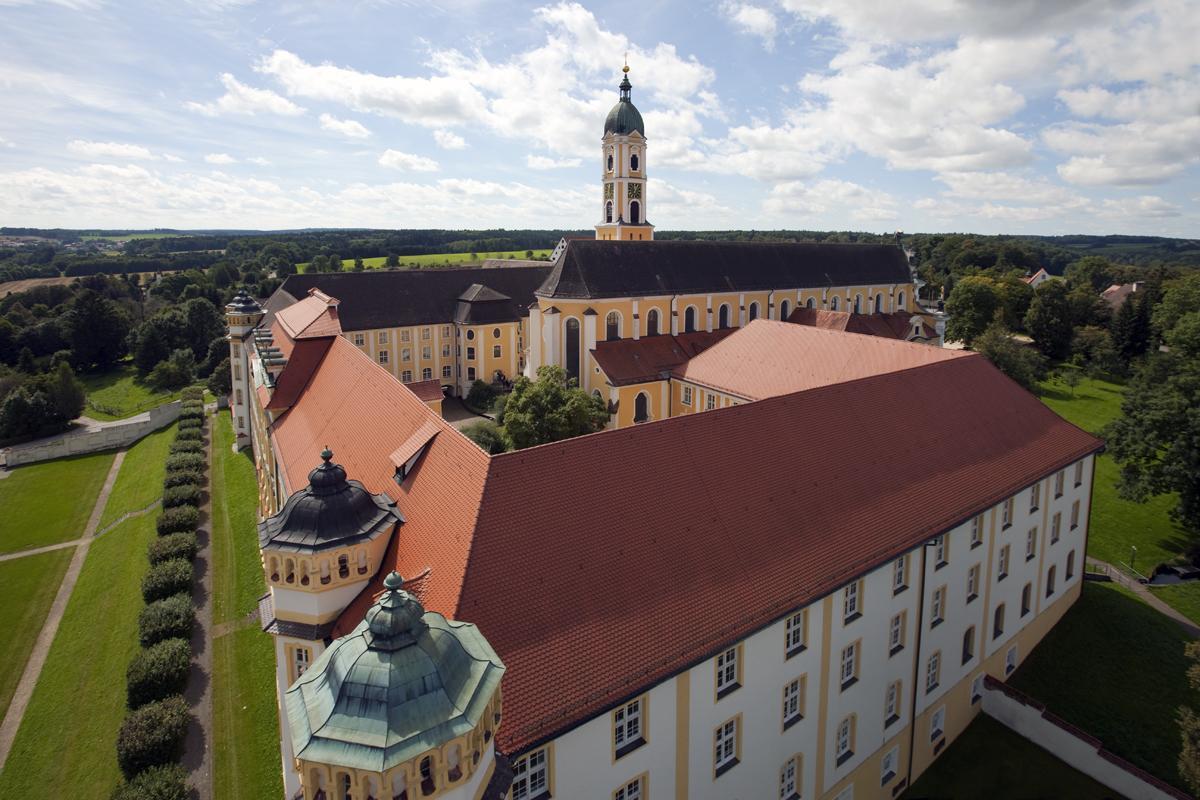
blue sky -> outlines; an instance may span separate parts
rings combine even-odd
[[[600,218],[600,136],[626,53],[648,140],[648,219],[660,228],[781,228],[1039,233],[1134,233],[1196,237],[1200,228],[1200,5],[1192,0],[752,0],[520,4],[485,0],[328,2],[0,0],[0,108],[0,224],[75,227],[590,227]]]

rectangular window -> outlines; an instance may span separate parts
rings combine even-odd
[[[502,349],[502,345],[493,345],[493,358],[501,358]]]
[[[1030,512],[1036,511],[1038,509],[1040,501],[1040,489],[1041,487],[1040,482],[1033,485],[1030,490]]]
[[[1025,551],[1025,559],[1028,561],[1034,558],[1036,554],[1037,526],[1030,529],[1027,536]]]
[[[466,349],[466,360],[475,360],[476,356],[475,349],[473,346],[468,346]]]
[[[401,381],[404,383],[409,383],[413,381],[413,372],[409,369],[404,369],[401,374]]]
[[[452,369],[451,365],[444,365],[442,368],[442,374],[441,372],[443,378],[452,378]]]
[[[377,344],[381,345],[385,345],[389,343],[389,331],[379,331],[377,334]]]
[[[1061,512],[1055,512],[1052,518],[1052,527],[1050,540],[1051,544],[1057,543],[1060,537],[1061,523]]]
[[[881,765],[881,786],[886,784],[896,777],[898,765],[898,748],[894,747],[884,755]]]
[[[857,681],[858,671],[858,642],[854,642],[843,649],[841,655],[840,677],[841,689],[844,690],[850,687]]]
[[[901,651],[904,647],[905,633],[905,622],[906,612],[902,611],[891,618],[888,643],[889,649],[889,657]]]
[[[444,358],[449,358],[451,354],[451,348],[449,344],[443,344],[441,348],[441,356]]]
[[[779,794],[780,800],[799,800],[800,773],[799,757],[795,756],[786,761],[780,773],[780,790]]]
[[[1064,491],[1065,475],[1065,470],[1061,470],[1056,474],[1054,486],[1055,498],[1061,497]]]
[[[1003,580],[1008,574],[1010,550],[1010,545],[1004,545],[1000,550],[998,556],[998,575],[997,580]]]
[[[431,328],[427,327],[421,328],[421,340],[430,340],[431,336]]]
[[[803,651],[806,646],[807,624],[807,609],[790,616],[787,620],[785,626],[785,657],[789,658]]]
[[[689,407],[692,405],[692,387],[688,386],[682,386],[682,404]]]
[[[859,603],[860,585],[861,581],[856,581],[844,587],[843,596],[843,601],[844,623],[849,623],[861,616]]]
[[[936,651],[930,657],[927,663],[926,686],[926,692],[929,693],[936,689],[940,682],[940,651]]]
[[[946,537],[944,534],[934,538],[935,548],[935,569],[940,569],[947,565],[947,544]]]
[[[302,647],[296,647],[293,652],[293,657],[294,673],[293,680],[303,675],[306,671],[311,661],[311,652],[308,648]]]
[[[894,595],[904,591],[907,587],[907,567],[908,561],[906,555],[902,555],[894,561],[893,588]]]
[[[617,789],[613,796],[614,800],[641,800],[645,797],[644,790],[644,778],[640,776]]]
[[[512,800],[530,800],[548,795],[549,787],[549,766],[546,748],[541,748],[517,760],[513,766],[513,779],[511,785]]]
[[[1083,461],[1075,463],[1074,472],[1074,486],[1079,487],[1083,481],[1083,473],[1084,465]]]
[[[1070,520],[1070,528],[1073,530],[1077,528],[1079,523],[1080,509],[1080,500],[1075,500],[1072,505]]]
[[[978,702],[982,699],[984,687],[984,674],[980,674],[972,681],[971,690],[971,703],[973,704]]]
[[[836,762],[839,766],[853,756],[854,740],[854,716],[849,716],[842,720],[837,729],[835,740],[835,746]]]
[[[1065,580],[1071,580],[1074,576],[1075,552],[1071,551],[1068,555],[1066,563],[1065,576]]]
[[[885,728],[899,720],[899,716],[901,697],[901,681],[894,681],[888,685],[885,697]]]
[[[782,724],[784,731],[803,718],[804,708],[804,694],[806,681],[805,677],[801,676],[785,685],[783,689],[782,714]]]
[[[1009,497],[1004,503],[1002,507],[1002,527],[1005,528],[1009,527],[1012,523],[1014,506],[1014,498]]]
[[[643,734],[643,713],[644,703],[642,697],[621,705],[613,713],[613,729],[615,757],[619,758],[643,745],[645,741]]]
[[[706,396],[706,410],[713,410],[715,407],[715,396],[709,392]]]
[[[432,349],[430,346],[426,345],[422,346],[421,357],[424,360],[432,360]]]
[[[978,597],[980,578],[981,564],[976,564],[969,569],[967,577],[967,602],[968,604]]]
[[[1013,645],[1006,653],[1005,664],[1005,674],[1007,675],[1012,673],[1015,669],[1017,665],[1017,646]]]
[[[389,363],[389,352],[385,350],[378,352],[378,361],[381,365],[385,365]]]
[[[404,362],[410,362],[412,358],[411,352],[412,354],[411,348],[402,348],[401,353],[401,360]]]
[[[402,329],[400,332],[400,341],[407,344],[411,339],[411,332],[407,329]]]
[[[476,367],[467,367],[467,381],[474,381],[476,378]]]
[[[716,660],[716,692],[717,700],[740,687],[739,676],[740,644],[719,654]]]
[[[931,622],[930,627],[934,628],[944,621],[946,586],[938,587],[932,594],[931,601]]]
[[[442,326],[441,334],[443,337],[447,337],[451,336],[451,330],[450,326],[446,325],[447,326]]]
[[[1025,616],[1031,611],[1032,588],[1032,583],[1030,582],[1023,587],[1021,605],[1021,617]]]
[[[714,775],[719,776],[738,763],[737,753],[738,725],[738,718],[735,717],[716,728],[714,736]]]
[[[930,725],[930,741],[936,741],[944,735],[945,719],[945,707],[941,706],[932,714]]]
[[[360,347],[365,345],[365,335],[361,333],[355,333],[353,336],[353,342],[356,346],[360,346]]]
[[[982,514],[974,517],[971,523],[970,545],[972,549],[983,544],[983,537],[984,519]]]

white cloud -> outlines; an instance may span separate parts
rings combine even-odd
[[[239,160],[226,153],[211,153],[204,156],[204,161],[210,164],[217,165],[228,165],[236,163]]]
[[[1077,207],[1087,202],[1084,198],[1068,188],[1054,184],[1042,177],[1029,177],[1000,172],[967,172],[963,173],[944,173],[935,178],[947,186],[946,197],[1000,201],[1012,201],[1030,204],[1055,205]]]
[[[1043,131],[1042,138],[1051,149],[1070,155],[1057,169],[1059,175],[1069,182],[1086,186],[1109,185],[1129,186],[1159,183],[1181,174],[1185,169],[1200,163],[1200,116],[1193,116],[1165,122],[1139,121],[1113,125],[1073,122],[1054,125]]]
[[[367,138],[371,136],[371,131],[357,121],[350,119],[339,119],[327,113],[322,113],[319,118],[320,127],[325,130],[337,133],[350,138]]]
[[[746,3],[734,2],[724,2],[721,8],[723,12],[740,32],[756,36],[762,39],[765,50],[772,51],[777,31],[777,21],[773,12],[766,8]]]
[[[158,157],[147,148],[143,146],[126,143],[110,142],[104,142],[76,139],[67,143],[67,151],[89,158],[112,158],[124,160],[154,160]]]
[[[16,144],[10,140],[4,137],[0,137],[0,147],[15,148]]]
[[[810,184],[798,181],[791,181],[778,184],[772,189],[763,205],[767,212],[790,219],[819,217],[831,213],[848,213],[852,219],[863,222],[882,221],[893,221],[899,218],[896,199],[888,193],[843,180],[827,179]],[[801,225],[797,219],[794,224]]]
[[[467,144],[464,138],[451,131],[440,129],[434,131],[433,135],[437,146],[445,150],[459,150],[467,148]]]
[[[271,161],[263,157],[251,157],[244,160],[248,163],[254,164],[260,166],[266,166],[271,164]]]
[[[1130,217],[1147,218],[1168,218],[1181,216],[1181,209],[1160,197],[1147,195],[1136,197],[1104,200],[1100,213],[1105,217],[1123,219]]]
[[[213,101],[206,103],[190,101],[185,104],[187,108],[209,116],[228,114],[255,115],[260,113],[296,116],[304,113],[304,109],[286,98],[270,90],[254,88],[241,83],[231,73],[224,73],[219,77],[225,88],[225,94]]]
[[[553,169],[577,167],[582,164],[582,159],[578,158],[570,158],[556,159],[544,156],[531,154],[526,156],[526,164],[529,168],[537,170],[549,170]]]
[[[167,153],[161,156],[162,160],[173,163],[181,163],[185,161],[182,157],[172,154]]]
[[[378,163],[383,166],[404,171],[429,172],[437,171],[439,167],[437,162],[429,158],[413,154],[406,153],[392,149],[388,149],[378,158]]]

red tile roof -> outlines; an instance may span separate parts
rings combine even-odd
[[[1061,419],[976,354],[950,358],[728,408],[606,432],[489,458],[353,346],[339,337],[295,406],[275,424],[275,443],[290,489],[299,487],[326,442],[349,473],[374,492],[389,491],[405,518],[375,581],[342,615],[335,636],[357,625],[389,568],[411,577],[427,608],[476,624],[506,663],[506,719],[496,738],[502,752],[515,753],[564,731],[744,637],[1100,447],[1100,441]],[[441,428],[403,486],[395,487],[390,454],[432,419]],[[859,354],[836,343],[852,336],[798,326],[781,326],[818,337],[844,361]],[[694,455],[720,451],[719,467]],[[892,348],[902,343],[853,336]],[[820,458],[796,460],[798,452],[820,453]],[[906,461],[922,468],[896,469]]]
[[[833,330],[838,330],[895,339],[906,340],[912,329],[911,319],[922,315],[910,312],[900,312],[869,314],[855,314],[851,312],[816,309],[797,307],[788,318],[788,322]],[[922,320],[921,338],[936,338],[936,331]]]
[[[420,399],[424,402],[443,399],[443,393],[440,380],[436,379],[432,379],[422,381],[403,384]]]
[[[711,332],[698,332],[675,335],[667,335],[599,342],[591,353],[612,385],[624,385],[660,379],[662,371],[669,372],[722,339],[733,333],[735,329],[725,329]]]
[[[962,351],[945,350],[921,344],[761,319],[756,320],[676,369],[673,376],[743,398],[756,400],[968,356]]]
[[[275,314],[275,322],[292,340],[340,335],[342,331],[337,313],[337,306],[339,301],[316,289],[312,289],[307,297],[280,311]]]

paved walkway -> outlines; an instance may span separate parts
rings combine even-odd
[[[185,697],[193,713],[186,735],[182,765],[188,773],[188,781],[192,790],[189,796],[201,800],[212,800],[213,723],[212,700],[212,562],[211,536],[213,467],[212,450],[213,428],[211,416],[206,419],[208,470],[207,495],[200,509],[200,523],[197,533],[199,548],[194,564],[193,600],[196,610],[197,624],[192,635],[191,644],[193,659]]]
[[[3,768],[28,705],[71,595],[78,579],[92,540],[127,451],[122,449],[116,455],[89,518],[82,537],[74,542],[76,549],[26,664],[3,721],[0,725],[0,770]]]
[[[1178,623],[1192,639],[1200,639],[1200,627],[1187,617],[1157,597],[1152,590],[1145,585],[1125,575],[1115,566],[1088,556],[1086,560],[1088,564],[1102,567],[1117,581],[1131,590],[1156,610]]]

